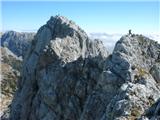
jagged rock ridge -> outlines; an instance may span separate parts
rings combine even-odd
[[[3,35],[2,33],[1,40],[1,46],[6,47],[16,55],[19,57],[22,56],[23,59],[24,57],[26,53],[26,52],[30,46],[32,39],[34,39],[34,37],[35,33],[29,32],[31,33],[23,32],[19,33],[21,32],[9,31],[7,33],[6,31]]]
[[[52,118],[61,119],[66,119],[70,117],[75,119],[81,114],[82,110],[79,109],[79,113],[74,110],[67,109],[70,104],[75,104],[71,101],[73,100],[77,106],[81,107],[80,104],[84,104],[82,99],[86,99],[85,91],[91,93],[96,81],[91,79],[95,79],[94,76],[90,76],[94,78],[88,78],[90,73],[94,74],[94,70],[90,70],[96,66],[100,66],[100,64],[107,55],[107,53],[102,45],[102,43],[98,41],[91,42],[84,31],[82,30],[71,21],[63,17],[57,16],[55,18],[51,17],[47,24],[41,27],[38,32],[34,39],[30,50],[24,61],[23,72],[23,77],[19,84],[19,88],[16,95],[12,105],[11,119],[54,119]],[[82,89],[84,90],[78,90],[79,87],[83,86],[84,83],[88,86],[88,90]],[[55,105],[57,109],[53,110],[48,108],[51,104]],[[99,67],[95,69],[95,72],[99,72],[103,68]],[[76,89],[77,86],[77,93],[72,93],[72,89]],[[50,79],[46,78],[49,73],[52,77]],[[39,116],[40,112],[43,114],[48,114],[45,116]],[[69,113],[63,116],[63,112],[67,112]],[[101,57],[101,61],[96,61],[100,59],[96,58]],[[41,105],[37,108],[36,104]],[[81,99],[82,103],[77,101]],[[44,79],[49,79],[45,82]],[[43,75],[45,77],[39,77]],[[71,113],[75,111],[77,113]],[[26,118],[22,117],[26,115]],[[76,76],[79,74],[80,77]],[[50,82],[52,83],[50,87]],[[57,102],[62,104],[55,103]],[[98,64],[94,63],[98,62]],[[87,81],[84,79],[88,79]],[[39,99],[38,101],[35,99]],[[59,99],[59,101],[56,100]]]
[[[54,17],[51,17],[47,23],[39,29],[24,60],[22,75],[22,79],[19,81],[18,88],[11,106],[10,120],[49,120],[53,119],[58,120],[108,120],[117,119],[121,120],[128,119],[133,119],[156,118],[159,112],[158,102],[154,107],[155,115],[149,116],[150,111],[146,111],[153,103],[157,101],[160,95],[159,76],[159,53],[160,45],[157,43],[142,36],[127,35],[122,37],[117,43],[112,55],[109,55],[101,41],[97,40],[93,41],[89,39],[85,32],[73,22],[61,16]]]
[[[124,36],[117,42],[112,55],[109,59],[108,62],[109,70],[117,76],[125,81],[121,86],[118,93],[111,101],[108,105],[107,108],[106,113],[106,119],[140,119],[148,119],[146,118],[159,119],[155,116],[159,116],[159,113],[151,116],[147,116],[147,109],[155,103],[160,97],[160,86],[159,82],[160,78],[159,76],[160,70],[159,68],[160,64],[159,62],[160,58],[160,44],[141,35],[136,35],[132,34],[134,35],[128,35]],[[153,114],[153,110],[149,112]],[[156,108],[159,109],[160,111],[160,108]]]

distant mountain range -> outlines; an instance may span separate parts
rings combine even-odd
[[[33,38],[36,33],[32,32],[19,32],[13,31],[9,31],[4,33],[0,32],[1,44],[3,46],[7,45],[10,50],[15,54],[17,54],[17,56],[21,56],[21,54],[23,58],[24,57],[24,53],[26,52],[26,48],[29,47],[30,42]],[[103,43],[107,50],[111,53],[113,50],[116,43],[123,35],[124,34],[117,33],[109,34],[104,32],[98,33],[94,32],[96,33],[87,33],[90,38],[93,39],[98,39],[102,41],[103,41]],[[160,34],[144,34],[144,36],[145,36],[160,43]],[[20,47],[21,47],[25,50],[21,50]]]
[[[19,32],[13,31],[9,31],[4,33],[3,33],[1,37],[0,36],[1,40],[1,46],[6,47],[10,50],[16,55],[19,57],[22,56],[22,58],[23,58],[26,52],[30,45],[32,40],[33,40],[35,33],[29,32]]]

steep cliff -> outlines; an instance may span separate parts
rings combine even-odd
[[[146,116],[148,108],[151,106],[160,98],[160,60],[160,44],[141,35],[136,35],[132,34],[134,35],[126,35],[121,38],[116,44],[113,53],[110,57],[108,61],[109,71],[110,71],[123,80],[124,80],[124,82],[121,86],[118,91],[118,93],[111,101],[108,105],[107,107],[106,114],[106,118],[109,119],[131,119],[135,119],[139,118],[144,119],[147,117],[151,118],[152,117],[156,117],[160,114],[157,114],[157,116]]]
[[[156,118],[159,114],[159,102],[155,103],[159,99],[160,93],[159,63],[160,55],[160,45],[152,40],[140,35],[124,35],[116,44],[113,52],[110,56],[100,40],[91,40],[84,31],[73,22],[62,16],[54,16],[56,17],[51,17],[49,21],[39,29],[24,60],[24,64],[22,70],[22,78],[19,82],[17,91],[12,102],[10,118],[12,120],[112,120],[139,119]],[[152,108],[151,112],[155,111],[154,115],[150,113],[150,107]]]

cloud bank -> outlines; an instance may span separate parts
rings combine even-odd
[[[124,34],[114,34],[100,33],[88,33],[88,36],[92,39],[98,39],[102,40],[105,46],[110,53],[112,52],[116,43],[123,35]],[[145,34],[143,35],[149,38],[158,42],[159,44],[160,42],[160,35],[158,34]]]

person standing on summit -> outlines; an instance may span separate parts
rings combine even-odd
[[[131,29],[129,29],[129,35],[133,34],[131,33]]]

